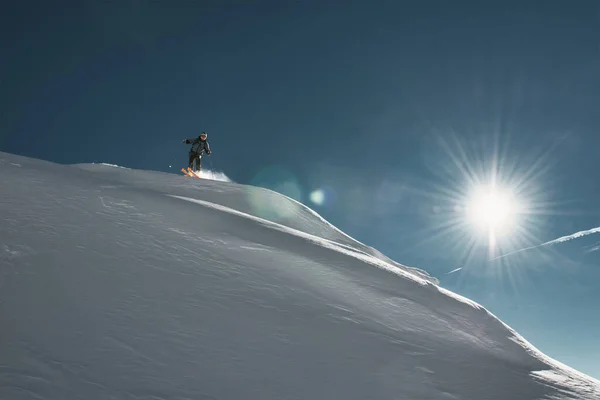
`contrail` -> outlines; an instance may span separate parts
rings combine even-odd
[[[585,252],[588,253],[589,253],[600,250],[600,244],[597,243],[597,244],[590,246],[589,245]]]
[[[462,269],[462,267],[458,267],[460,268],[457,268],[447,273],[446,274],[446,275],[451,274],[458,271]]]
[[[564,242],[584,236],[600,232],[600,227],[596,227],[598,228],[593,228],[588,230],[582,231],[566,236],[561,237],[550,242],[545,243],[545,244],[558,243]]]
[[[577,232],[570,235],[560,237],[556,239],[538,245],[525,248],[496,257],[490,260],[491,261],[512,255],[518,253],[529,250],[545,246],[561,243],[592,234],[600,233],[600,227],[596,227],[591,229]]]

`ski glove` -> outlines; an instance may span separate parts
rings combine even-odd
[[[182,143],[189,144],[190,144],[190,141],[187,139],[186,139],[182,141],[184,142]]]

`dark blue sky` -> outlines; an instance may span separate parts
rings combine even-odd
[[[595,235],[489,262],[484,240],[462,225],[460,211],[470,187],[465,171],[485,182],[496,154],[498,174],[512,185],[520,181],[519,195],[531,203],[535,212],[523,217],[523,232],[511,239],[510,249],[530,246],[600,225],[598,147],[600,140],[600,5],[595,1],[498,2],[422,1],[360,1],[184,2],[16,1],[1,5],[0,22],[2,48],[0,68],[0,150],[63,163],[104,162],[137,168],[175,172],[187,162],[187,148],[180,141],[206,130],[213,150],[211,166],[224,172],[235,181],[277,188],[309,205],[341,229],[404,264],[420,267],[440,278],[442,285],[483,304],[547,354],[600,378],[599,260]],[[308,195],[315,189],[325,189],[325,203],[312,204]]]

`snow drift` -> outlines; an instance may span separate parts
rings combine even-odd
[[[271,191],[237,184],[93,164],[66,166],[0,153],[0,399],[480,399],[600,399],[600,383],[543,355],[502,322],[474,302],[443,289],[423,271],[400,265],[344,234],[303,205]]]

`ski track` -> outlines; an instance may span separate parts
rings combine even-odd
[[[442,288],[423,271],[401,265],[344,234],[308,208],[274,192],[226,182],[194,180],[176,175],[127,169],[102,164],[67,166],[0,153],[0,399],[322,399],[555,399],[600,399],[600,383],[547,357],[477,303]]]

